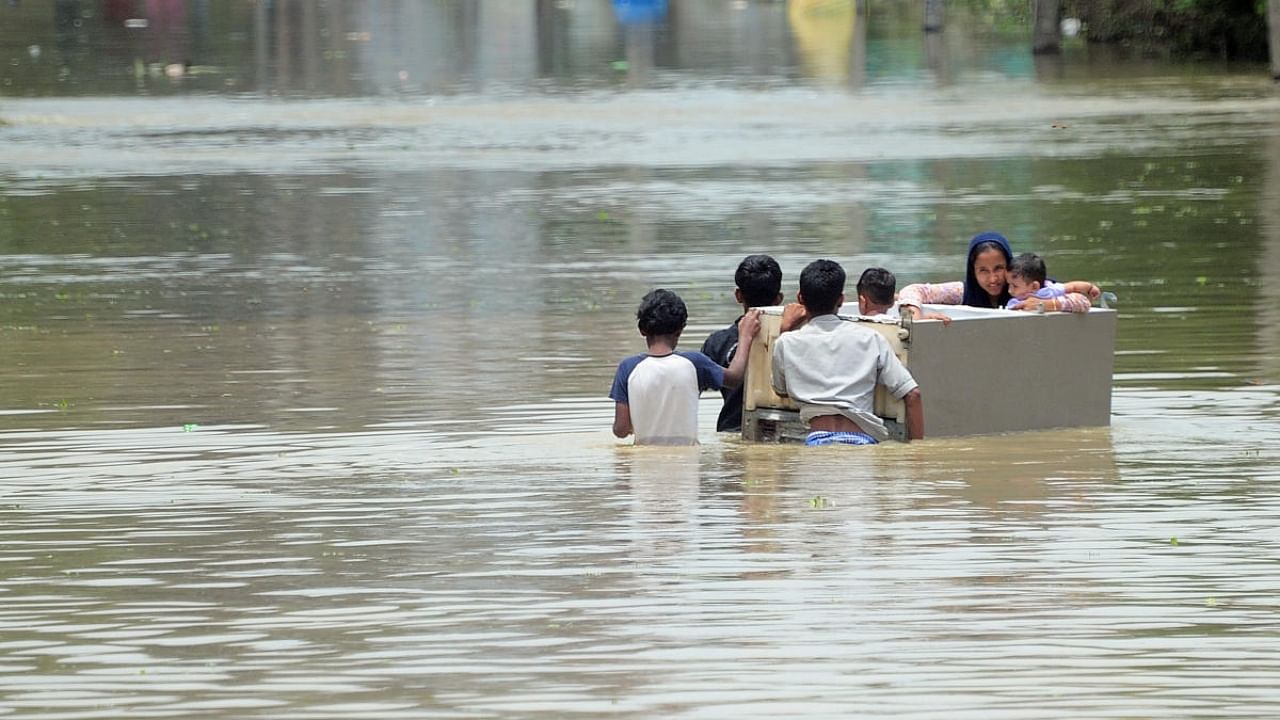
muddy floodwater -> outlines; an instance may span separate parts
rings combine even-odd
[[[1280,708],[1280,99],[1263,66],[1142,58],[1069,40],[1061,57],[1032,58],[1025,29],[954,7],[942,34],[923,37],[916,4],[791,1],[113,2],[21,0],[0,5],[0,718],[468,718],[515,717],[1276,718]],[[611,437],[608,389],[617,360],[642,349],[633,310],[648,288],[674,288],[690,306],[684,349],[736,318],[731,275],[744,254],[768,251],[781,261],[787,296],[810,259],[890,267],[902,283],[959,279],[969,235],[997,228],[1061,279],[1086,278],[1115,293],[1119,310],[1111,426],[839,449],[752,445],[713,431],[719,396],[703,397],[701,446],[686,451],[634,448]],[[1042,381],[1072,373],[1074,357],[1061,357]]]

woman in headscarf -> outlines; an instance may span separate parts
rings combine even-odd
[[[1004,308],[1011,297],[1008,288],[1007,271],[1013,257],[1009,241],[1000,233],[989,231],[976,234],[970,241],[966,264],[966,280],[934,284],[921,283],[906,286],[899,292],[899,305],[902,313],[909,313],[915,320],[922,317],[921,306],[925,304],[962,305],[984,308]],[[1087,312],[1092,304],[1088,297],[1077,293],[1069,293],[1061,297],[1043,301],[1044,311]]]

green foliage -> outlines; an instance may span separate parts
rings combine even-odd
[[[1122,43],[1152,51],[1166,49],[1178,54],[1262,61],[1268,57],[1266,30],[1266,0],[1064,0],[1064,15],[1079,18],[1083,21],[1089,41]]]
[[[967,10],[972,17],[984,19],[989,25],[998,29],[1024,29],[1028,27],[1031,21],[1031,2],[1027,0],[950,0],[947,7]]]

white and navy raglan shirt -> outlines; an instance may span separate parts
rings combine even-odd
[[[697,445],[697,406],[700,393],[704,390],[720,390],[724,379],[724,369],[702,353],[677,351],[668,355],[656,356],[645,354],[628,357],[619,363],[610,394],[610,399],[629,406],[636,444]]]

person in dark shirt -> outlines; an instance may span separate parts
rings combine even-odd
[[[781,305],[783,297],[781,292],[782,272],[776,260],[769,255],[757,254],[743,258],[736,271],[734,297],[741,306],[744,314],[751,308]],[[728,368],[738,349],[740,315],[732,325],[711,334],[703,343],[701,351],[722,367]],[[740,431],[742,424],[743,394],[744,383],[736,387],[721,389],[724,404],[717,420],[716,431],[727,432]]]

